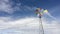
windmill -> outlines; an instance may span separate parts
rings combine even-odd
[[[37,8],[35,12],[36,12],[36,14],[39,18],[39,34],[44,34],[44,30],[42,22],[42,18],[43,14],[48,12],[49,11],[44,9],[38,8]]]

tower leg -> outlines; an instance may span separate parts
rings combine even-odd
[[[40,17],[39,19],[39,34],[44,34],[44,31],[42,21]]]

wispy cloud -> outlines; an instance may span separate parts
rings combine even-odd
[[[32,7],[26,6],[21,6],[21,3],[14,3],[16,4],[13,8],[12,5],[14,5],[13,1],[7,0],[0,0],[0,11],[2,11],[6,12],[10,14],[14,13],[16,11],[28,11],[29,10],[30,11],[34,8],[36,7],[30,8]]]
[[[55,20],[57,19],[53,16],[48,12],[49,13],[46,13],[48,16]]]
[[[0,0],[0,11],[9,12],[7,13],[12,13],[14,11],[10,4],[9,0]]]
[[[60,5],[57,5],[51,8],[49,8],[49,12],[55,16],[56,18],[59,17],[59,13],[60,9],[59,10],[60,6],[59,8]]]

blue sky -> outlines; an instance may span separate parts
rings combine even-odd
[[[33,34],[38,34],[38,32],[39,28],[38,30],[39,24],[39,20],[35,13],[36,8],[40,8],[47,9],[48,10],[48,14],[45,14],[42,16],[43,18],[42,17],[44,29],[45,30],[45,34],[56,34],[60,34],[60,21],[59,23],[60,17],[60,0],[0,0],[0,34],[30,34],[28,33]],[[49,33],[47,33],[47,32],[48,32]]]
[[[35,10],[34,10],[34,7],[38,8],[37,7],[40,7],[44,9],[48,9],[49,12],[50,12],[53,16],[56,17],[56,18],[60,16],[59,14],[60,12],[59,8],[60,8],[60,4],[59,3],[60,3],[60,0],[9,0],[10,2],[9,3],[7,2],[8,4],[7,5],[9,4],[12,6],[10,8],[13,8],[11,10],[14,13],[10,14],[4,11],[0,10],[0,16],[12,16],[15,17],[15,16],[18,17],[19,16],[19,17],[34,16],[35,14],[34,13]],[[17,6],[19,7],[17,9],[14,9]],[[17,4],[20,4],[19,6]],[[8,11],[9,12],[10,10]],[[9,8],[7,7],[7,8]],[[28,9],[29,8],[29,9]],[[14,9],[14,10],[13,9]],[[12,10],[13,10],[13,11]]]

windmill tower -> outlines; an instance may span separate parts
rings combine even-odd
[[[44,31],[42,21],[42,9],[38,8],[36,9],[36,13],[39,18],[39,34],[44,34]]]

